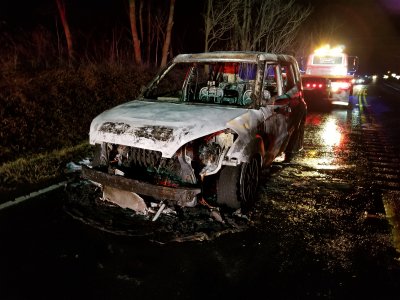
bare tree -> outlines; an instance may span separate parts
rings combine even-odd
[[[155,65],[158,66],[159,57],[161,57],[161,66],[165,65],[171,52],[171,48],[172,30],[174,22],[174,13],[176,0],[171,0],[167,1],[163,0],[129,0],[129,15],[131,30],[132,40],[134,51],[134,57],[136,64],[142,65],[144,59],[148,65],[150,61],[156,61]],[[151,59],[154,55],[155,59]]]
[[[267,24],[271,26],[271,30],[268,30],[264,39],[265,51],[277,52],[292,51],[291,47],[296,39],[298,30],[301,25],[311,13],[311,8],[309,7],[304,8],[295,4],[295,0],[292,0],[286,3],[280,0],[275,0],[276,4],[268,7],[265,11],[272,11],[275,19]],[[261,38],[259,42],[263,42]]]
[[[208,0],[207,5],[207,12],[205,16],[205,42],[207,51],[213,48],[218,42],[221,47],[221,41],[226,41],[222,45],[226,48],[238,50],[246,50],[276,52],[284,52],[289,51],[295,39],[299,27],[311,13],[311,6],[302,7],[293,0],[271,0],[267,1],[259,0]]]
[[[151,25],[153,21],[152,19],[152,15],[150,11],[150,1],[147,1],[147,21],[146,23],[148,28],[146,38],[147,36],[146,42],[147,40],[146,47],[146,52],[147,62],[148,66],[150,62],[151,48],[151,44],[153,40],[154,34],[154,30],[151,30],[149,29],[153,27]]]
[[[136,64],[142,64],[141,49],[141,43],[138,34],[136,22],[136,9],[135,0],[129,0],[129,14],[131,29],[132,38],[134,50],[134,56]]]
[[[317,48],[325,44],[336,45],[340,39],[338,36],[338,33],[345,24],[341,22],[334,16],[330,16],[322,19],[318,18],[312,19],[304,26],[304,30],[300,32],[299,31],[296,48],[297,50],[296,52],[297,56],[304,58]]]
[[[140,35],[142,38],[143,40],[144,36],[144,35],[143,12],[144,7],[143,0],[140,0],[139,3],[139,23],[140,31]]]
[[[56,2],[58,10],[62,23],[66,39],[68,52],[68,57],[70,62],[71,62],[75,59],[74,58],[73,39],[69,28],[68,20],[67,20],[65,4],[63,0],[56,0]]]
[[[154,48],[154,58],[155,66],[158,66],[158,55],[160,47],[165,39],[165,29],[164,27],[165,21],[162,15],[159,15],[155,17],[154,22],[154,29],[155,29],[153,33],[154,37],[153,36],[152,42],[155,43]]]
[[[223,1],[225,0],[207,0],[206,11],[204,17],[205,25],[204,23],[205,37],[205,45],[204,49],[206,53],[211,50],[215,47],[217,43],[228,40],[227,33],[233,28],[234,24],[231,19],[238,7],[241,2],[237,0]]]
[[[168,57],[169,49],[170,49],[171,37],[172,30],[174,17],[174,14],[175,0],[170,0],[169,13],[165,38],[162,51],[162,56],[161,65],[159,66],[163,67],[166,65]]]

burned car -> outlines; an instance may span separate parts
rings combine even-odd
[[[192,207],[200,204],[236,210],[248,210],[255,201],[262,168],[268,168],[277,157],[285,154],[287,159],[302,149],[304,129],[307,108],[303,97],[301,80],[297,62],[293,56],[258,52],[226,52],[216,52],[178,55],[144,88],[138,99],[121,104],[98,115],[92,122],[90,128],[90,143],[96,147],[95,156],[90,166],[84,167],[82,172],[84,177],[100,186],[103,191],[104,199],[139,212],[145,212],[149,207],[150,200],[168,207]]]

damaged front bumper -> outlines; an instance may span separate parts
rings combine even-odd
[[[82,176],[87,179],[100,184],[103,186],[107,186],[127,191],[133,192],[139,195],[149,196],[161,201],[162,200],[168,200],[175,201],[180,206],[192,206],[194,201],[201,192],[201,188],[179,187],[174,187],[162,186],[149,183],[116,175],[111,175],[86,166],[82,166]]]

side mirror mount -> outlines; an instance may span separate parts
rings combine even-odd
[[[290,102],[290,98],[291,98],[289,94],[285,93],[276,97],[274,103],[277,105],[288,105]]]

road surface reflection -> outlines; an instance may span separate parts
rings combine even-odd
[[[306,122],[306,128],[304,146],[304,151],[300,156],[299,163],[318,169],[336,169],[348,167],[347,166],[343,159],[347,157],[349,153],[349,135],[351,132],[349,125],[355,122],[358,117],[358,112],[344,109],[337,109],[328,113],[314,112],[309,112]]]

